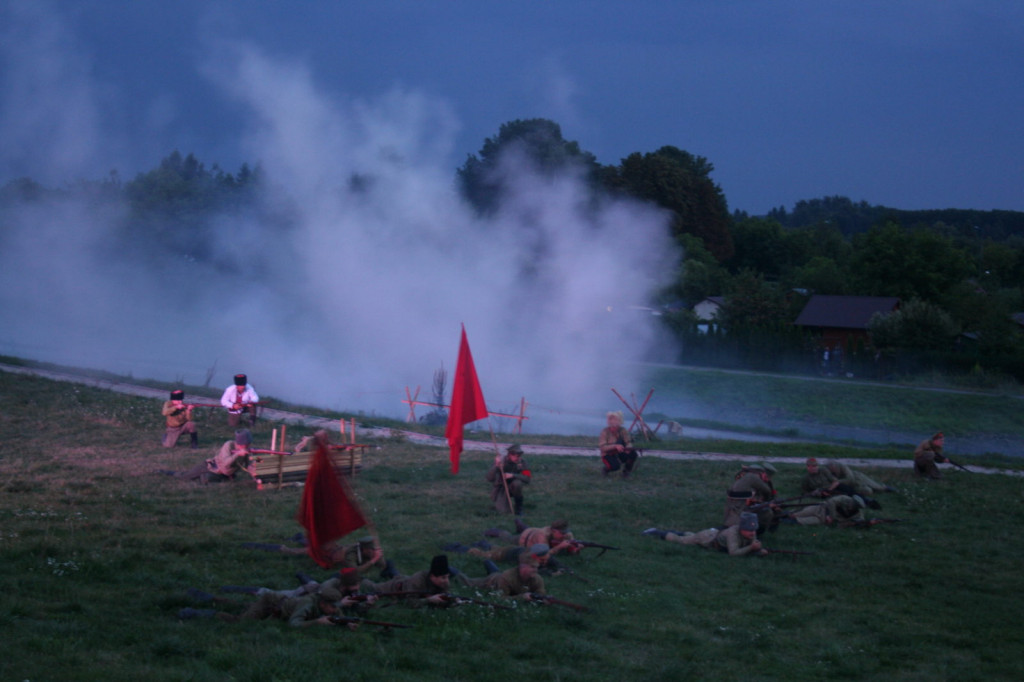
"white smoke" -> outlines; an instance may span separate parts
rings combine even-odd
[[[557,178],[534,176],[519,159],[506,159],[511,191],[507,208],[490,220],[478,219],[454,192],[454,169],[444,166],[459,124],[444,101],[398,88],[379,100],[367,101],[324,92],[307,66],[271,58],[250,45],[221,45],[203,71],[247,112],[239,130],[249,158],[263,165],[269,201],[293,216],[288,229],[240,216],[223,216],[218,222],[214,260],[220,267],[184,262],[157,269],[126,260],[109,246],[116,208],[98,212],[78,203],[22,210],[0,233],[0,352],[198,384],[216,361],[216,385],[226,385],[235,372],[246,372],[259,393],[299,403],[401,417],[405,387],[422,386],[421,399],[428,399],[434,371],[442,365],[453,374],[460,330],[465,325],[488,406],[493,411],[508,411],[523,397],[530,402],[528,430],[537,430],[550,412],[592,412],[597,418],[617,401],[608,389],[636,390],[636,365],[655,341],[655,318],[628,309],[646,303],[676,261],[661,213],[624,200],[595,207],[581,180],[570,173]],[[83,145],[103,149],[102,132],[83,130]],[[5,112],[18,108],[8,99]],[[353,190],[354,175],[364,180]]]

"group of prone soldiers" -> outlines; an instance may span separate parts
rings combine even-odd
[[[841,527],[867,527],[886,520],[864,518],[864,508],[880,510],[881,506],[873,496],[878,493],[895,491],[892,487],[878,482],[840,462],[832,461],[819,462],[813,457],[806,460],[806,472],[801,482],[801,494],[791,499],[798,502],[789,505],[790,500],[778,500],[772,477],[777,472],[771,464],[765,463],[743,466],[726,492],[723,526],[695,532],[648,528],[643,534],[686,545],[694,545],[726,552],[733,556],[755,555],[762,556],[773,551],[764,547],[759,539],[766,530],[773,530],[783,523],[806,525],[837,525]],[[808,497],[820,500],[810,503],[804,502]]]
[[[249,594],[258,597],[238,614],[224,609],[240,606],[235,600],[196,589],[187,591],[192,598],[221,608],[182,608],[177,615],[182,619],[213,618],[225,621],[280,619],[295,627],[316,624],[344,624],[352,628],[364,623],[388,627],[401,627],[397,624],[366,619],[369,609],[380,599],[393,599],[412,607],[445,607],[471,603],[497,608],[510,607],[450,593],[452,578],[465,587],[498,594],[509,599],[540,603],[558,603],[582,610],[580,606],[557,600],[547,594],[541,571],[551,572],[554,553],[579,551],[565,521],[557,521],[550,526],[542,528],[524,528],[516,535],[495,529],[488,530],[493,536],[512,544],[506,547],[492,547],[483,541],[474,547],[457,546],[454,551],[467,552],[484,560],[487,574],[477,578],[470,577],[450,565],[447,553],[434,556],[428,568],[409,575],[400,574],[392,561],[386,558],[376,537],[368,536],[353,544],[325,548],[337,571],[329,578],[321,582],[302,572],[295,574],[302,585],[289,591],[255,586],[221,586],[220,592]],[[245,543],[244,547],[298,555],[307,554],[307,548],[279,544]],[[373,571],[380,571],[377,581],[368,577]],[[510,568],[498,568],[498,563],[512,564]]]

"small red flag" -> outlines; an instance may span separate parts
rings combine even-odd
[[[328,543],[344,536],[368,523],[352,496],[347,483],[338,475],[328,455],[326,446],[321,443],[317,446],[306,480],[296,520],[306,529],[309,555],[323,568],[331,568],[331,556],[323,547]]]
[[[488,413],[469,346],[464,326],[463,326],[453,387],[453,391],[445,435],[449,444],[452,473],[457,474],[459,470],[460,456],[463,449],[463,429],[466,424],[488,417]]]

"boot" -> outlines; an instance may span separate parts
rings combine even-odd
[[[650,536],[657,537],[664,540],[666,536],[668,531],[667,531],[652,527],[642,531],[642,534]]]
[[[203,618],[212,618],[216,613],[216,611],[212,609],[196,609],[187,607],[180,609],[177,615],[180,620]]]
[[[276,544],[247,542],[242,544],[242,548],[252,549],[256,549],[268,551],[275,551],[280,552],[284,545]]]
[[[399,574],[392,560],[388,559],[385,564],[385,568],[380,572],[380,577],[385,580],[392,579],[398,576]]]
[[[295,574],[296,579],[300,582],[301,585],[305,585],[311,583],[318,583],[315,579],[307,574],[301,571],[300,571]]]
[[[501,572],[501,570],[493,561],[489,560],[485,560],[484,563],[488,575]]]
[[[259,592],[260,588],[255,586],[224,585],[219,588],[220,592],[246,594],[255,595]]]
[[[491,543],[486,540],[480,540],[473,543],[469,547],[487,551],[492,549]]]
[[[522,533],[529,526],[520,518],[516,518],[515,523],[516,533]],[[520,512],[521,510],[521,498],[517,498],[518,501],[517,504],[520,505]]]
[[[190,434],[190,446],[192,450],[198,449],[198,434],[194,432]]]
[[[514,515],[521,518],[523,510],[523,499],[521,496],[514,498],[515,509],[514,510]]]
[[[197,601],[212,601],[215,599],[214,595],[196,588],[189,588],[186,593],[193,599]]]

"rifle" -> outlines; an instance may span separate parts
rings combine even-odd
[[[449,593],[433,593],[425,591],[410,591],[408,592],[403,592],[383,593],[377,596],[385,596],[403,598],[419,598],[423,599],[431,597],[441,597],[447,606],[455,606],[463,604],[472,604],[499,609],[511,610],[512,607],[504,605]]]
[[[896,518],[875,518],[871,519],[863,519],[852,522],[852,525],[859,528],[870,528],[871,526],[883,523],[901,523],[905,521],[904,519]]]
[[[965,466],[959,463],[948,457],[945,457],[946,461],[961,470],[971,473],[974,473]]]
[[[279,451],[267,449],[250,449],[249,452],[251,454],[269,454],[274,455],[289,456],[293,455],[293,452],[285,451]]]
[[[747,511],[760,511],[773,505],[778,506],[782,506],[795,500],[801,500],[812,495],[802,494],[800,495],[780,500],[769,500],[747,506]]]
[[[329,616],[330,622],[337,625],[360,624],[372,625],[382,627],[386,629],[395,628],[413,628],[414,626],[410,625],[400,624],[382,621],[369,620],[364,618],[337,615]]]
[[[568,607],[580,612],[590,612],[589,608],[583,605],[577,604],[556,598],[549,595],[533,593],[528,593],[527,595],[530,601],[543,604],[551,604]]]
[[[576,540],[575,539],[570,541],[570,545],[580,550],[588,547],[597,548],[601,550],[597,556],[601,556],[608,550],[619,550],[620,548],[599,543],[586,541]]]
[[[548,569],[551,575],[556,575],[561,572],[563,572],[587,584],[591,583],[590,581],[577,573],[577,572],[552,558],[550,559],[546,565],[541,567],[541,571]]]
[[[218,408],[223,407],[219,404],[197,403],[183,403],[184,408],[201,408],[199,407],[207,408],[205,407],[214,408]]]
[[[816,553],[812,552],[791,550],[771,549],[763,547],[761,548],[769,554],[778,554],[801,555],[813,555]]]

